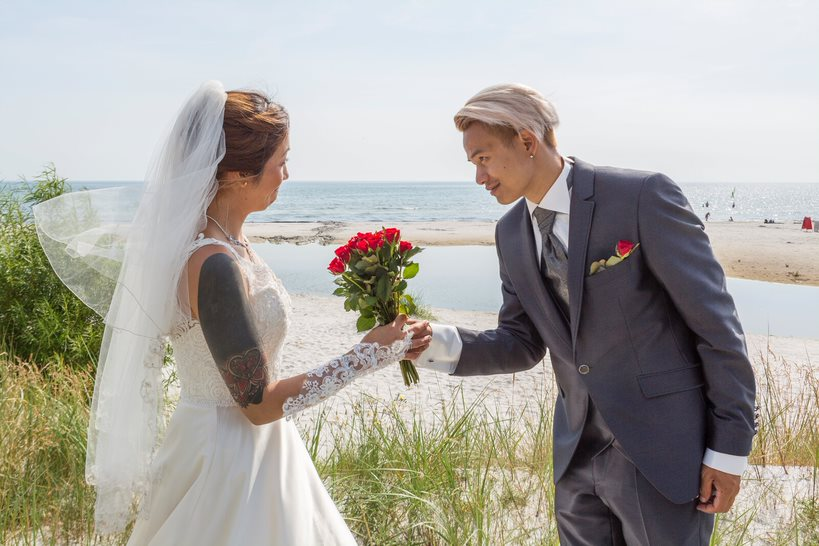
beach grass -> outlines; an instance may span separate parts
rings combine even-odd
[[[344,408],[344,414],[331,405],[302,427],[304,438],[321,476],[355,534],[363,544],[450,544],[556,544],[557,536],[552,511],[551,427],[552,401],[549,395],[521,412],[489,406],[483,398],[468,403],[458,389],[451,398],[423,412],[407,408],[400,394],[394,401],[365,397]],[[92,381],[91,373],[58,362],[35,366],[6,354],[0,357],[0,534],[0,544],[100,544],[93,534],[93,489],[84,483],[85,438]],[[815,544],[819,535],[819,421],[816,416],[819,388],[816,372],[807,373],[805,363],[791,365],[801,393],[775,369],[776,355],[768,355],[767,361],[760,361],[760,431],[750,460],[756,465],[746,473],[742,495],[754,497],[718,519],[713,544]],[[796,495],[783,494],[781,485],[798,472],[807,475],[807,485]],[[765,501],[779,502],[776,521],[761,521]],[[124,543],[124,535],[105,542]]]
[[[432,423],[413,411],[408,418],[401,398],[385,401],[368,397],[353,405],[352,409],[327,427],[328,412],[322,413],[312,429],[306,432],[316,446],[318,434],[326,434],[327,453],[322,456],[313,451],[319,473],[326,478],[332,495],[342,509],[353,532],[367,544],[510,544],[553,543],[558,539],[551,515],[551,414],[545,403],[513,415],[500,408],[488,408],[482,399],[469,403],[456,391],[452,399],[434,408],[435,418]]]
[[[65,544],[92,533],[94,491],[84,480],[85,450],[89,402],[93,381],[87,371],[73,370],[59,363],[38,367],[21,361],[10,361],[0,357],[0,445],[0,544]]]

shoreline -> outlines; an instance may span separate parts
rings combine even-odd
[[[705,227],[718,260],[729,277],[778,283],[819,286],[819,232],[802,232],[800,223],[723,222],[706,222]],[[244,233],[252,243],[340,245],[346,243],[350,236],[360,231],[371,231],[380,227],[375,223],[307,222],[250,223],[244,225]],[[402,238],[422,246],[494,246],[495,221],[446,221],[441,222],[414,222],[390,223],[402,230]]]

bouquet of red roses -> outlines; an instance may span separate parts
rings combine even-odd
[[[338,287],[333,294],[345,298],[344,307],[346,311],[357,311],[360,315],[356,325],[359,332],[373,328],[377,323],[383,325],[391,322],[401,313],[413,315],[416,307],[412,297],[404,293],[407,287],[407,279],[413,278],[419,270],[419,265],[410,260],[423,249],[400,239],[400,231],[395,228],[383,228],[375,233],[359,233],[351,238],[348,243],[335,250],[336,257],[331,261],[328,270],[337,277],[334,282]],[[409,386],[419,381],[418,371],[410,360],[402,360],[400,364],[405,385]]]

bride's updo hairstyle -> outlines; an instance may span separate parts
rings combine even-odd
[[[226,173],[237,172],[243,178],[253,178],[255,183],[265,164],[283,141],[289,130],[289,116],[284,107],[270,99],[260,91],[228,91],[225,105],[223,126],[225,135],[225,155],[218,165],[216,176],[221,189],[227,186]]]

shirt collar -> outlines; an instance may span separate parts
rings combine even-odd
[[[540,202],[541,203],[534,203],[527,198],[526,200],[530,215],[534,213],[534,209],[538,207],[564,214],[569,214],[570,208],[570,191],[568,187],[568,176],[574,163],[569,158],[563,157],[564,163],[562,170],[555,182]]]

